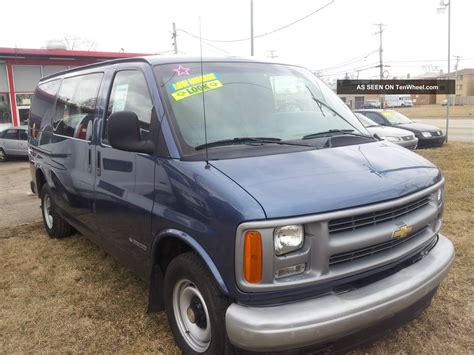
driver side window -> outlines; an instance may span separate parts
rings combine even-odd
[[[133,112],[138,116],[142,141],[151,140],[150,129],[150,122],[155,113],[144,74],[140,71],[136,70],[124,70],[116,73],[113,83],[107,110],[104,135],[104,141],[108,143],[107,134],[107,121],[111,114],[120,111],[129,111]]]

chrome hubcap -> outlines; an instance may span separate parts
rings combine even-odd
[[[52,229],[53,225],[53,217],[51,213],[51,200],[48,194],[44,197],[43,206],[43,210],[46,224],[49,229]]]
[[[183,279],[177,282],[173,291],[173,311],[180,332],[187,343],[194,351],[201,353],[206,351],[209,347],[211,340],[211,329],[209,315],[207,306],[202,295],[195,285],[188,280]]]
[[[5,158],[5,154],[3,150],[0,150],[0,161],[3,161]]]

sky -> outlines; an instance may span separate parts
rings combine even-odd
[[[372,78],[378,76],[378,68],[365,69],[378,64],[379,37],[375,34],[377,30],[376,23],[385,23],[383,35],[385,69],[389,77],[421,74],[427,71],[447,70],[447,13],[438,15],[439,0],[333,0],[258,0],[254,0],[254,34],[259,35],[288,24],[330,3],[327,7],[314,15],[294,25],[270,35],[255,39],[255,56],[267,57],[272,49],[277,56],[276,61],[302,65],[318,72],[324,78],[344,77],[346,72],[354,78],[359,68],[359,78]],[[171,35],[173,21],[178,29],[178,49],[182,55],[200,55],[199,41],[182,30],[199,36],[199,17],[201,22],[204,56],[229,55],[250,56],[250,41],[232,42],[208,42],[207,39],[218,40],[244,39],[250,37],[250,0],[182,0],[166,1],[160,0],[108,1],[86,0],[77,1],[23,0],[21,7],[13,1],[1,3],[0,47],[37,48],[44,47],[47,40],[79,38],[94,42],[96,50],[150,53],[163,53],[173,50]],[[454,69],[456,55],[460,56],[459,68],[474,68],[474,28],[472,24],[474,9],[474,0],[451,0],[451,68]]]

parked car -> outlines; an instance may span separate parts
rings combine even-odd
[[[439,169],[426,159],[404,148],[373,138],[332,90],[303,67],[234,58],[227,59],[155,56],[98,63],[65,71],[41,79],[34,93],[30,115],[30,153],[32,184],[40,199],[45,230],[51,238],[63,238],[78,230],[129,266],[149,284],[149,311],[165,310],[177,343],[184,353],[222,354],[233,350],[272,351],[295,349],[357,336],[357,344],[368,328],[371,336],[396,321],[409,320],[427,307],[454,259],[453,244],[440,233],[444,203],[444,179]],[[283,96],[285,102],[297,102],[304,111],[278,104]]]
[[[8,128],[0,132],[0,162],[5,162],[8,158],[19,157],[28,157],[28,139],[27,128]]]
[[[356,116],[365,128],[372,134],[376,134],[380,137],[385,140],[399,145],[409,149],[415,149],[418,143],[418,140],[412,132],[406,130],[388,126],[383,126],[378,124],[371,120],[366,116],[361,113],[355,113]]]
[[[380,108],[380,101],[378,100],[367,100],[362,106],[361,108],[364,109],[375,109]]]
[[[424,147],[435,146],[439,147],[443,145],[445,141],[445,136],[441,129],[435,126],[422,123],[416,123],[404,115],[394,110],[375,110],[373,109],[369,110],[363,109],[365,110],[355,110],[354,112],[363,114],[378,124],[384,126],[390,126],[407,130],[413,132],[418,140],[418,147]]]

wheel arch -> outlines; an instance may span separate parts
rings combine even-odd
[[[167,267],[172,260],[179,255],[186,252],[195,252],[202,260],[207,267],[223,294],[228,296],[228,289],[218,269],[212,259],[206,251],[195,239],[185,232],[175,229],[167,229],[160,232],[155,238],[152,247],[152,253],[148,310],[150,312],[157,311],[163,309],[163,295],[162,295],[164,275]]]
[[[41,190],[43,186],[47,181],[44,173],[41,168],[37,168],[35,172],[35,180],[37,193],[38,197],[41,197]]]

